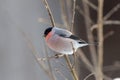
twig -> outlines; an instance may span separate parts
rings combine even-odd
[[[104,20],[107,20],[110,16],[111,18],[112,14],[116,12],[120,7],[120,3],[118,4],[113,8],[104,16]]]
[[[71,71],[72,75],[74,79],[75,80],[79,80],[76,73],[76,72],[74,68],[73,69],[71,63],[69,59],[68,55],[63,56],[65,57],[66,61],[68,66]]]
[[[49,20],[48,19],[40,18],[39,17],[38,22],[46,24],[50,24]]]
[[[96,79],[101,80],[103,80],[102,67],[103,69],[103,8],[104,0],[98,0],[98,23],[97,21],[98,25],[98,38],[99,42],[98,49],[98,68],[96,70],[96,74],[97,72],[96,76],[97,74]]]
[[[92,73],[88,75],[82,80],[87,80],[90,76],[94,75],[94,73]]]
[[[80,55],[78,55],[80,58],[84,63],[88,69],[90,71],[94,73],[94,69],[92,65],[84,54],[79,48],[78,53]]]
[[[38,21],[38,22],[47,24],[51,25],[50,24],[48,20],[43,18],[39,18]],[[61,25],[63,24],[56,23],[56,26],[59,27],[65,28],[67,26]]]
[[[120,4],[118,4],[113,8],[105,15],[103,19],[104,25],[112,25],[112,24],[116,25],[120,25],[120,21],[114,20],[108,20],[106,19],[110,18],[113,14],[114,13],[120,8]],[[91,31],[92,31],[98,27],[97,24],[95,24],[91,27]]]
[[[68,66],[71,71],[72,75],[74,79],[74,80],[78,80],[77,74],[74,68],[73,69],[73,65],[72,65],[68,56],[69,55],[65,55],[65,58]],[[75,54],[75,51],[72,41],[71,44],[73,50],[73,54]],[[75,57],[74,58],[75,60]]]
[[[88,0],[82,0],[85,2],[92,8],[97,11],[98,9],[99,8]]]
[[[61,12],[61,15],[64,25],[67,29],[69,29],[68,26],[69,28],[69,23],[67,14],[65,5],[66,5],[64,1],[66,0],[60,0],[61,10],[62,14]]]
[[[87,16],[91,17],[90,16],[89,9],[88,5],[84,2],[84,0],[82,0],[83,2],[83,7],[84,5],[83,9],[84,7],[84,12],[86,16],[83,18],[85,19],[86,30],[88,39],[88,40],[89,43],[93,43],[94,41],[93,35],[92,34],[90,30],[90,26],[91,26],[90,22],[87,18],[86,15]],[[90,46],[89,50],[90,48],[90,50],[92,62],[95,68],[96,66],[97,68],[97,57],[96,53],[95,46]]]
[[[82,50],[79,49],[78,52],[79,55],[78,55],[82,61],[83,61],[87,68],[90,72],[95,73],[95,72],[94,68],[90,62],[87,58],[82,51]]]
[[[65,80],[68,80],[68,77],[67,79],[63,73],[58,70],[60,69],[55,69],[55,71],[61,75]]]
[[[114,25],[112,24],[116,25],[120,25],[120,21],[116,20],[108,20],[103,23],[106,25]]]
[[[113,79],[105,75],[103,75],[104,79],[105,80],[113,80]]]
[[[120,25],[120,21],[116,20],[107,20],[106,22],[105,20],[103,24],[106,25]],[[98,26],[99,25],[95,24],[91,27],[91,31],[93,31],[93,30],[98,28]]]
[[[105,71],[111,71],[120,70],[120,62],[116,62],[112,65],[106,66],[102,69]]]
[[[47,59],[48,66],[49,68],[49,72],[52,74],[50,74],[52,78],[52,80],[55,80],[54,75],[52,71],[52,67],[49,59]],[[48,53],[46,45],[44,48],[45,48],[45,53],[46,57],[48,57]]]
[[[71,43],[73,52],[74,62],[72,66],[73,69],[76,62],[76,58],[75,49],[72,42]]]
[[[104,40],[113,35],[114,33],[114,31],[110,31],[104,35]]]
[[[72,15],[71,27],[70,31],[73,31],[74,24],[75,18],[75,14],[76,4],[76,0],[73,0],[73,4]]]
[[[28,43],[28,47],[31,49],[33,56],[34,57],[36,61],[39,65],[44,71],[51,79],[52,80],[53,80],[50,73],[47,69],[46,67],[45,69],[45,66],[42,62],[37,59],[40,58],[36,55],[38,54],[36,50],[35,49],[35,48],[32,43],[30,39],[29,39],[25,33],[26,32],[24,32],[20,29],[19,29],[21,33],[22,31],[23,37],[25,37],[25,39],[26,39]]]
[[[49,15],[51,23],[53,27],[55,26],[55,22],[50,8],[47,1],[45,0],[43,0],[45,7]]]
[[[88,19],[90,23],[93,24],[94,24],[93,20],[89,17],[91,16],[85,15],[85,14],[79,6],[77,4],[76,8],[78,11],[82,16],[87,18],[87,21]]]

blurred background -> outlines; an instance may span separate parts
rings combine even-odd
[[[43,35],[44,30],[48,27],[51,26],[51,22],[47,11],[43,2],[43,0],[0,0],[0,80],[74,80],[68,67],[66,64],[66,61],[64,57],[57,59],[51,59],[47,61],[41,61],[41,57],[42,58],[54,55],[55,53],[48,48],[45,43]],[[74,11],[72,11],[73,9],[74,4],[73,0],[47,0],[53,16],[57,27],[65,28],[66,29],[71,30],[72,28],[72,32],[84,40],[88,42],[91,42],[91,37],[93,38],[92,42],[99,42],[97,31],[98,8],[98,0],[76,0],[75,9],[75,15],[73,27],[71,22],[73,18],[72,17]],[[103,57],[103,72],[106,76],[111,78],[120,77],[120,22],[120,0],[104,0],[103,14],[104,18],[103,35],[104,40]],[[87,75],[91,73],[89,69],[86,66],[86,64],[82,58],[83,57],[77,56],[77,62],[75,66],[79,79],[83,80]],[[85,47],[81,48],[86,57],[90,62],[93,66],[91,55],[93,53],[97,54],[98,47],[96,46],[92,46],[91,50],[90,47]],[[86,80],[93,80],[94,76],[90,76],[92,77]],[[72,56],[70,56],[71,60],[72,61],[73,61]]]

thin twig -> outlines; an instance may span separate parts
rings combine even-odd
[[[97,73],[96,79],[101,80],[103,80],[102,67],[103,69],[103,8],[104,0],[98,0],[98,23],[97,21],[98,25],[98,38],[99,42],[98,49],[98,68],[96,70],[96,75]]]
[[[90,23],[93,24],[94,24],[94,21],[89,17],[91,16],[85,15],[85,14],[80,7],[80,6],[77,5],[76,7],[76,11],[77,9],[78,11],[82,16],[87,18],[87,21],[88,19]]]
[[[118,4],[114,7],[105,15],[103,19],[106,20],[112,16],[112,14],[116,12],[116,10],[117,12],[120,7],[120,3]]]
[[[90,73],[90,74],[86,76],[83,80],[86,80],[93,75],[94,75],[94,73]]]
[[[31,49],[33,56],[34,57],[36,61],[39,65],[44,71],[51,79],[52,80],[53,80],[50,73],[47,69],[45,64],[44,64],[40,61],[37,59],[40,58],[36,55],[38,54],[36,50],[35,49],[35,48],[32,43],[30,39],[29,39],[25,33],[26,32],[24,32],[20,29],[19,28],[20,32],[22,32],[23,37],[25,37],[25,39],[26,39],[28,43],[28,47]]]
[[[63,79],[64,77],[64,80],[68,80],[68,78],[66,78],[66,76],[61,72],[60,71],[60,70],[56,68],[55,71],[61,75]]]
[[[88,0],[82,0],[85,2],[92,8],[97,11],[98,9],[99,8]]]
[[[103,67],[103,69],[105,72],[108,71],[115,71],[116,69],[116,71],[120,70],[120,62],[116,62],[112,65],[111,65]]]
[[[114,20],[106,20],[109,18],[117,11],[118,11],[119,7],[120,9],[120,4],[118,4],[113,8],[105,15],[103,19],[104,25],[112,25],[112,24],[116,25],[120,25],[120,21]],[[97,24],[95,24],[91,27],[91,31],[92,31],[98,27]]]
[[[85,21],[86,29],[88,40],[89,43],[93,43],[94,41],[94,40],[91,30],[90,32],[90,28],[91,24],[90,23],[86,16],[87,16],[89,16],[90,18],[89,7],[88,6],[84,1],[85,0],[81,0],[83,1],[83,6],[85,15],[87,15],[84,17]],[[90,50],[92,62],[95,68],[96,66],[97,68],[97,58],[95,46],[90,46],[89,48]]]
[[[71,27],[70,31],[74,32],[73,31],[74,24],[75,18],[75,14],[76,4],[76,0],[73,0],[73,4],[72,15]]]
[[[104,35],[104,40],[113,35],[114,33],[114,31],[110,31]]]
[[[104,74],[104,76],[103,74],[104,80],[113,80],[113,79],[109,77]]]
[[[49,68],[49,72],[52,74],[50,74],[52,78],[52,80],[55,80],[54,75],[52,71],[52,67],[49,59],[47,59],[48,66]],[[45,54],[47,58],[48,56],[48,51],[46,46],[44,48],[45,50]]]
[[[76,58],[75,49],[72,42],[71,43],[73,52],[74,62],[72,66],[73,69],[76,62]]]
[[[62,13],[61,14],[62,19],[65,27],[68,29],[70,28],[68,28],[69,26],[69,22],[67,14],[65,4],[66,6],[65,1],[66,0],[60,0],[61,10]]]
[[[72,68],[72,65],[69,59],[68,55],[63,56],[65,57],[66,61],[68,66],[71,71],[72,75],[74,79],[75,80],[79,80],[77,76],[76,72],[74,68]]]
[[[48,19],[40,18],[39,17],[38,22],[46,24],[50,24],[49,20]]]
[[[118,20],[107,20],[106,22],[105,20],[103,24],[106,25],[120,25],[120,21]],[[93,30],[98,28],[98,26],[99,25],[95,24],[91,27],[91,31],[93,31]]]
[[[38,22],[50,25],[49,20],[43,18],[39,18],[38,21]],[[58,27],[65,28],[67,27],[62,24],[57,23],[55,25]]]
[[[88,69],[90,71],[94,73],[94,69],[92,65],[88,59],[87,58],[82,51],[82,50],[79,49],[78,51],[78,55],[80,58],[84,63]]]
[[[120,25],[120,21],[118,20],[108,20],[103,23],[106,25]]]
[[[49,15],[51,23],[53,27],[55,26],[55,22],[50,8],[48,4],[47,0],[43,0],[45,7]]]
[[[71,63],[68,55],[64,55],[65,58],[68,66],[71,72],[74,79],[74,80],[78,80],[78,78],[77,73],[73,67],[73,65]],[[75,54],[75,51],[72,41],[71,44],[73,50],[73,54]]]

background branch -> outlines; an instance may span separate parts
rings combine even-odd
[[[96,80],[98,77],[98,80],[103,80],[102,67],[103,69],[103,10],[104,0],[98,0],[98,22],[97,20],[98,26],[98,38],[99,42],[98,49],[98,66],[96,70],[97,74],[95,75],[97,75]]]
[[[49,15],[52,26],[53,28],[55,26],[55,22],[50,8],[48,4],[47,0],[43,0],[45,7]]]

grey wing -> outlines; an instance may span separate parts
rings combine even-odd
[[[76,36],[71,33],[70,31],[64,29],[58,28],[60,29],[54,28],[56,29],[55,32],[55,33],[61,37],[68,38],[75,40],[79,43],[84,44],[86,43],[84,40],[80,39]]]
[[[55,33],[60,36],[66,38],[71,36],[73,34],[69,31],[64,29],[58,28],[53,28],[55,29]]]

